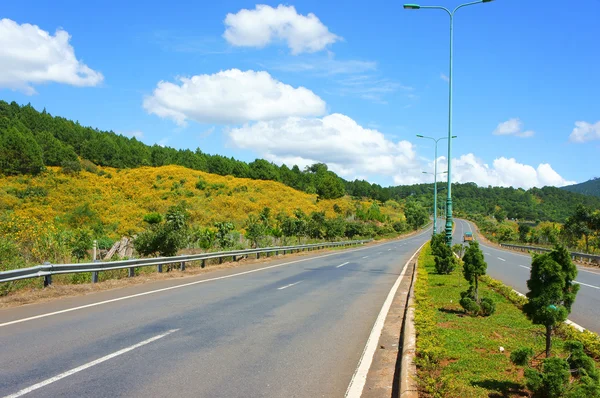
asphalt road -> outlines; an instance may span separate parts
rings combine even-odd
[[[343,397],[359,361],[374,322],[388,293],[408,259],[430,237],[431,229],[417,236],[353,250],[321,253],[216,271],[196,277],[167,281],[0,311],[0,396],[63,397],[154,397],[158,396],[195,397]],[[88,304],[86,308],[18,322],[23,319]],[[103,301],[122,298],[134,294],[138,296],[99,304]],[[168,289],[149,294],[144,293],[158,289]]]
[[[479,240],[483,252],[488,266],[487,272],[492,278],[500,280],[517,291],[524,294],[528,291],[526,283],[530,276],[531,256],[490,246]],[[576,323],[593,332],[600,333],[600,269],[578,266],[578,275],[576,280],[581,286],[571,313],[569,319]],[[471,223],[464,220],[455,219],[455,228],[453,237],[454,243],[462,243],[464,232],[470,231],[476,236],[475,229]]]

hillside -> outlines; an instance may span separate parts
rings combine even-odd
[[[588,181],[581,183],[563,187],[561,188],[567,191],[593,196],[600,197],[600,178],[595,178]]]

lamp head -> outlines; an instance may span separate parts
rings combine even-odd
[[[420,5],[414,4],[404,4],[404,9],[410,9],[415,10],[420,9]],[[488,0],[486,1],[490,1],[492,0]],[[485,3],[486,0],[484,0]]]

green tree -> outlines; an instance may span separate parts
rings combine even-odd
[[[229,222],[217,222],[213,225],[217,228],[216,237],[217,242],[220,248],[225,249],[233,246],[234,243],[231,236],[231,232],[235,229],[233,223]]]
[[[408,201],[405,206],[404,210],[407,223],[413,230],[417,230],[428,220],[429,216],[427,211],[420,203],[413,201]]]
[[[29,174],[36,175],[44,170],[43,154],[41,149],[30,132],[22,132],[14,127],[10,127],[4,131],[0,131],[0,173],[7,175]]]
[[[550,357],[551,349],[551,335],[556,326],[566,320],[574,302],[580,285],[574,283],[577,273],[577,268],[572,262],[568,251],[562,246],[556,245],[552,252],[533,256],[530,278],[526,283],[530,291],[526,294],[528,301],[523,307],[523,311],[533,323],[543,325],[546,330],[546,357]]]
[[[245,227],[246,231],[245,236],[248,240],[250,240],[253,248],[256,248],[260,246],[260,241],[264,238],[266,234],[267,228],[260,218],[253,214],[250,214],[247,219],[245,223]]]
[[[480,277],[486,274],[487,264],[484,259],[483,253],[481,250],[477,241],[470,241],[463,257],[463,274],[465,278],[473,288],[473,292],[474,300],[479,303],[478,289]]]
[[[332,172],[328,171],[321,176],[319,176],[316,186],[316,190],[319,198],[324,199],[336,199],[344,196],[345,192],[343,181],[336,175]]]

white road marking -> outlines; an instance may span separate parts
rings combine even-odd
[[[285,289],[289,287],[291,287],[298,284],[302,282],[303,281],[298,281],[298,282],[286,285],[286,286],[281,287],[277,288],[277,290],[281,290]]]
[[[365,259],[369,257],[370,256],[366,256],[362,257],[362,259]]]
[[[530,270],[531,268],[529,266],[519,265],[520,267]]]
[[[346,262],[337,266],[335,267],[338,268],[339,268],[349,263],[350,262]]]
[[[591,288],[600,289],[600,287],[592,285],[591,285],[584,283],[576,281],[574,281],[574,282],[584,286],[590,287]]]
[[[488,252],[484,252],[485,255],[492,255]]]
[[[256,269],[218,277],[201,280],[168,287],[116,298],[89,304],[38,315],[2,323],[0,323],[0,327],[2,327],[56,315],[111,303],[152,294],[172,290],[203,283],[230,278],[283,266],[343,254],[351,253],[368,249],[372,247],[362,247],[357,249],[327,254],[319,256],[296,260],[284,263],[264,267]],[[417,235],[412,236],[404,239],[412,240],[426,234],[429,230],[425,230]],[[387,245],[392,243],[382,243],[381,245]]]
[[[373,359],[385,321],[395,295],[406,272],[408,266],[418,252],[428,242],[425,242],[410,258],[405,265],[400,275],[392,287],[384,303],[372,329],[358,365],[349,385],[345,395],[346,398],[360,398],[366,382],[367,375]]]
[[[506,260],[502,258],[498,257],[497,256],[498,259],[505,262]]]
[[[388,249],[388,251],[391,251],[393,249]]]
[[[7,396],[4,398],[15,398],[20,397],[33,391],[39,389],[62,379],[77,373],[128,352],[153,342],[162,338],[179,330],[180,329],[173,329],[166,332],[126,348],[120,350],[113,353],[70,370],[38,383]]]

